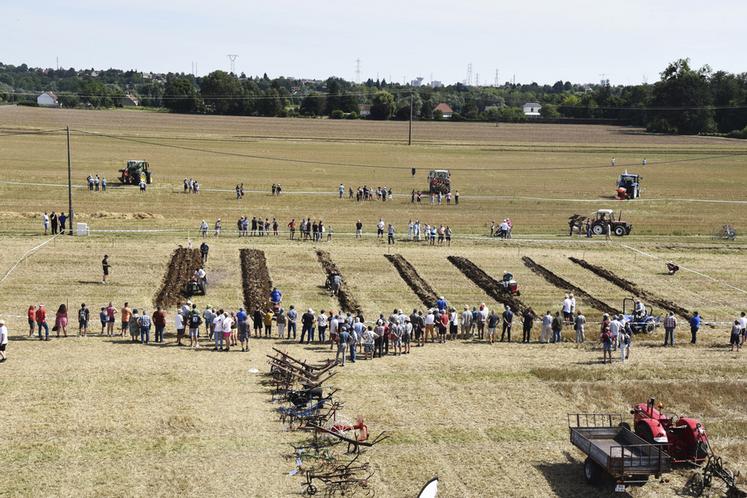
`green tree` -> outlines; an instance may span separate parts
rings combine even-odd
[[[208,111],[217,114],[222,114],[235,115],[244,113],[243,99],[244,95],[243,89],[238,79],[233,75],[223,71],[217,70],[204,77],[200,82],[200,91],[206,107]]]
[[[371,119],[384,120],[391,118],[395,107],[395,101],[394,97],[391,93],[382,90],[377,92],[372,99],[370,114]]]
[[[560,113],[558,110],[558,106],[553,104],[544,104],[541,108],[540,113],[542,117],[547,118],[560,118]]]
[[[326,104],[324,96],[318,92],[312,92],[304,97],[300,106],[300,114],[307,116],[319,116],[324,115]]]
[[[190,113],[197,112],[201,106],[201,101],[198,95],[197,90],[192,83],[191,78],[185,76],[169,75],[164,88],[164,94],[163,105],[171,111],[181,113]]]
[[[714,112],[711,106],[712,98],[708,85],[708,78],[711,70],[706,66],[698,70],[691,69],[689,65],[689,59],[680,59],[668,65],[666,69],[661,73],[661,80],[654,84],[652,106],[660,108],[652,111],[648,128],[653,131],[671,131],[682,134],[696,134],[702,132],[715,131]]]

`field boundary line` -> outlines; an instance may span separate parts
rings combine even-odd
[[[48,239],[42,243],[30,249],[25,253],[21,257],[16,263],[12,265],[10,269],[6,272],[0,280],[1,285],[7,278],[15,269],[20,263],[32,255],[38,250],[50,242],[57,238],[60,234],[56,234]]]
[[[680,268],[703,277],[737,291],[747,295],[747,290],[745,290],[730,284],[729,283],[698,271],[686,267],[682,265],[679,265]],[[663,261],[664,259],[658,256],[651,254],[645,252],[636,248],[621,243],[620,245],[625,248],[647,257],[658,260]]]

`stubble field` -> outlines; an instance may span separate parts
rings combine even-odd
[[[221,218],[229,231],[238,215],[278,217],[283,228],[290,217],[321,217],[335,228],[334,241],[317,244],[286,241],[286,236],[240,239],[229,232],[210,240],[209,293],[195,302],[235,309],[243,303],[240,248],[264,250],[271,280],[298,309],[339,309],[339,303],[322,290],[325,276],[314,249],[328,250],[367,319],[397,308],[423,307],[384,254],[401,254],[430,286],[454,305],[499,304],[446,259],[450,255],[466,257],[495,279],[511,270],[521,285],[521,300],[539,312],[557,309],[565,292],[531,271],[521,260],[526,256],[614,308],[631,295],[567,259],[570,255],[607,268],[653,294],[703,314],[714,325],[703,329],[698,346],[685,345],[689,333],[681,325],[676,349],[663,349],[661,332],[636,338],[629,363],[602,366],[598,345],[480,344],[461,340],[414,349],[411,355],[358,362],[336,375],[347,419],[363,414],[373,432],[391,430],[392,437],[366,454],[377,473],[372,483],[378,496],[411,496],[433,475],[441,476],[443,496],[595,496],[608,492],[583,483],[580,454],[567,442],[566,413],[582,411],[626,412],[629,405],[655,395],[672,411],[702,418],[717,451],[744,474],[747,430],[744,353],[728,353],[726,323],[747,307],[742,274],[747,265],[744,245],[713,240],[710,233],[723,223],[742,224],[744,219],[744,144],[735,141],[645,135],[636,130],[610,128],[431,123],[415,125],[416,145],[405,146],[406,124],[175,116],[138,112],[93,112],[0,108],[2,133],[64,127],[120,137],[106,138],[73,133],[74,178],[80,186],[88,173],[112,176],[123,160],[150,159],[156,182],[148,193],[116,188],[104,194],[75,190],[76,214],[93,229],[89,238],[57,237],[24,261],[1,283],[0,310],[12,333],[8,362],[0,365],[5,458],[0,488],[10,495],[157,496],[274,496],[300,493],[302,479],[287,475],[294,463],[285,457],[299,435],[282,430],[267,389],[249,369],[267,370],[265,355],[276,341],[252,340],[251,352],[221,354],[177,348],[168,334],[166,346],[130,344],[122,338],[72,337],[46,342],[26,339],[25,308],[43,301],[51,312],[64,301],[74,309],[84,302],[94,310],[110,301],[151,310],[173,250],[191,238],[196,246],[199,220]],[[2,276],[28,250],[42,243],[40,212],[67,210],[63,186],[66,178],[64,136],[0,136],[0,210],[3,222]],[[358,242],[347,234],[359,217],[369,233],[380,216],[403,231],[409,218],[455,227],[452,247],[429,247],[400,240],[393,249],[369,236]],[[567,240],[567,214],[621,205],[635,233],[623,241]],[[451,167],[461,206],[413,206],[399,193],[424,187],[427,168]],[[647,156],[645,197],[638,203],[619,203],[609,198],[621,164],[637,164]],[[395,200],[360,204],[338,200],[333,193],[340,181],[347,185],[391,185]],[[674,496],[690,474],[683,470],[630,492],[636,496]],[[515,219],[516,237],[504,244],[484,237],[489,221],[507,216]],[[316,361],[328,357],[329,348],[283,344],[293,353]],[[110,285],[100,285],[99,262],[105,252],[114,264]],[[200,195],[181,194],[182,177],[200,178],[204,189]],[[229,190],[240,181],[254,191],[238,202]],[[687,269],[672,277],[664,275],[664,261],[672,259]],[[272,182],[282,183],[287,193],[275,199],[268,192]],[[602,313],[579,300],[591,323]],[[108,233],[107,229],[161,231]],[[138,136],[151,144],[122,141]],[[543,170],[550,165],[577,169]],[[618,168],[606,167],[614,155]],[[205,150],[242,155],[216,155]]]

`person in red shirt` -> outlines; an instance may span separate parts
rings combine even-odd
[[[159,305],[156,310],[153,314],[152,319],[155,326],[156,335],[155,336],[155,342],[159,343],[163,343],[163,334],[166,324],[166,314]]]
[[[446,343],[446,334],[449,324],[449,314],[444,311],[442,311],[438,319],[439,320],[438,333],[439,339],[439,343]]]
[[[43,304],[39,304],[35,314],[35,320],[38,327],[38,336],[39,340],[42,340],[41,332],[43,327],[45,331],[45,336],[44,340],[48,341],[49,335],[49,329],[48,325],[46,321],[46,310]]]
[[[34,305],[30,305],[27,311],[27,315],[29,327],[29,336],[30,338],[33,334],[35,330],[36,321],[35,320],[36,309]]]

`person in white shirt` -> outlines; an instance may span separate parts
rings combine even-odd
[[[384,234],[385,223],[384,222],[381,218],[377,224],[377,238],[383,238]]]
[[[8,342],[8,330],[4,320],[0,319],[0,362],[3,362],[7,360],[6,354],[6,350]]]
[[[330,349],[333,349],[335,344],[337,343],[338,332],[339,326],[339,319],[338,315],[334,315],[332,319],[331,319],[329,323],[330,339]]]
[[[466,305],[463,306],[464,311],[461,314],[461,330],[463,339],[467,338],[471,331],[472,314],[469,309],[470,308]]]
[[[562,303],[562,311],[565,323],[573,323],[572,308],[572,302],[568,294],[566,294],[564,299]]]
[[[423,346],[427,341],[429,334],[432,342],[435,340],[434,333],[435,315],[433,309],[429,309],[425,317],[424,321],[425,327],[425,331],[421,338],[420,345]]]
[[[43,215],[43,221],[44,235],[48,234],[50,219],[49,220],[49,215],[45,212]]]
[[[180,307],[175,315],[175,326],[177,333],[177,345],[182,345],[182,339],[184,335],[185,329],[185,320],[183,314],[181,313],[181,309]]]
[[[551,312],[548,310],[546,314],[542,319],[542,325],[540,337],[540,343],[547,343],[552,335],[552,324],[553,318]]]
[[[326,332],[328,324],[328,318],[324,310],[321,310],[317,319],[317,325],[319,341],[322,345],[326,340]]]
[[[222,318],[223,342],[225,342],[225,350],[227,353],[230,349],[231,332],[233,323],[233,319],[231,317],[228,312],[224,312]]]
[[[739,325],[741,328],[741,345],[743,345],[747,339],[747,313],[741,311],[741,315],[739,319],[738,318]]]
[[[612,347],[614,351],[619,344],[620,334],[622,330],[622,324],[619,320],[617,315],[614,315],[611,320],[609,325],[610,333],[612,340]]]
[[[221,309],[213,320],[213,331],[214,335],[215,345],[214,351],[223,351],[223,330],[224,318],[223,313],[225,312]]]

